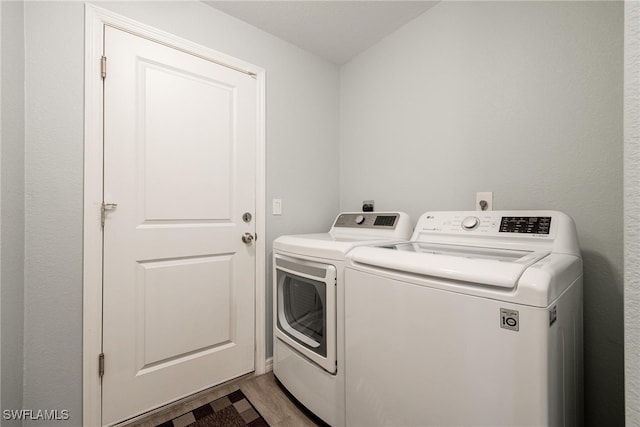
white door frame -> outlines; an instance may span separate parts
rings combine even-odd
[[[103,183],[103,82],[101,76],[101,60],[104,42],[104,25],[108,25],[153,41],[255,76],[257,83],[258,98],[257,103],[256,188],[255,222],[257,237],[256,241],[255,312],[255,373],[261,374],[266,372],[266,270],[266,210],[265,199],[266,195],[265,112],[265,70],[248,63],[98,7],[89,4],[85,5],[85,113],[84,146],[83,299],[83,426],[101,426],[101,381],[98,374],[98,357],[102,350],[102,234],[100,221]]]

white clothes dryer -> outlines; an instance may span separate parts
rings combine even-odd
[[[328,233],[282,236],[273,241],[274,289],[274,374],[284,387],[299,401],[323,421],[333,426],[345,426],[344,387],[345,370],[344,351],[344,258],[352,248],[367,244],[379,244],[407,240],[411,234],[411,221],[405,213],[356,213],[340,213]]]
[[[582,322],[582,264],[573,219],[556,211],[469,212],[429,212],[422,215],[409,243],[356,248],[347,255],[345,271],[345,296],[346,424],[355,426],[582,426],[583,378]]]

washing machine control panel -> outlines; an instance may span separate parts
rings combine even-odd
[[[551,217],[545,216],[540,217],[536,216],[502,216],[499,225],[498,232],[503,233],[536,234],[548,235],[550,231]],[[482,223],[480,219],[476,216],[468,216],[461,220],[461,227],[463,230],[470,231],[477,229]],[[492,221],[491,225],[495,227],[496,223]],[[485,222],[485,226],[490,223]]]
[[[480,212],[472,211],[470,212],[434,212],[423,215],[420,219],[416,229],[423,233],[436,234],[476,235],[481,236],[523,237],[542,238],[552,237],[554,229],[553,213],[547,212],[539,212],[540,214],[525,215],[526,211],[515,212],[511,211],[500,211]]]
[[[548,235],[550,231],[552,217],[546,216],[537,217],[533,216],[503,216],[500,223],[499,232],[504,233],[544,234]]]
[[[427,212],[421,215],[410,241],[492,248],[499,248],[544,251],[580,256],[575,224],[571,217],[559,211],[545,210],[508,210],[503,211],[448,211]]]

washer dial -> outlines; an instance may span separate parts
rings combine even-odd
[[[467,217],[462,220],[461,227],[465,230],[469,231],[473,230],[479,226],[480,222],[479,218],[472,216],[468,216],[470,217]]]

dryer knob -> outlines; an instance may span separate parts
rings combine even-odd
[[[469,217],[464,218],[461,224],[461,225],[464,230],[469,230],[469,231],[474,229],[477,228],[480,223],[480,222],[479,218],[473,216],[469,216]]]
[[[359,225],[363,223],[365,221],[365,217],[362,215],[358,215],[355,219],[355,223]]]

